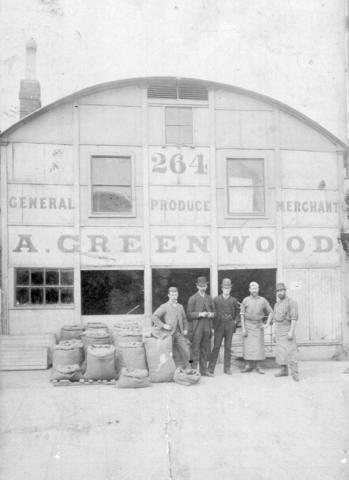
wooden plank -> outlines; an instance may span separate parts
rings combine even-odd
[[[48,349],[41,347],[27,347],[25,350],[21,347],[7,346],[3,346],[0,353],[0,370],[4,371],[21,370],[27,370],[48,369]]]
[[[68,380],[54,380],[52,381],[52,385],[56,387],[63,386],[83,386],[98,385],[102,385],[113,386],[116,384],[116,380],[97,380],[97,381],[81,379],[79,382],[72,382]]]

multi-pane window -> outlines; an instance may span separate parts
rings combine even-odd
[[[18,268],[15,272],[15,306],[40,305],[68,305],[74,303],[74,271],[71,269]]]
[[[165,121],[166,139],[166,143],[177,144],[193,144],[193,132],[192,107],[165,107]]]
[[[81,293],[82,315],[110,315],[133,314],[144,314],[144,274],[143,270],[85,270],[81,272]]]
[[[118,215],[132,214],[133,209],[132,186],[132,166],[131,157],[125,156],[93,156],[91,160],[92,166],[91,172],[92,204],[92,213],[106,213]]]
[[[264,159],[249,159],[227,158],[227,178],[228,210],[228,215],[265,215],[265,192],[264,169]]]

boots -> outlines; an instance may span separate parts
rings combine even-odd
[[[288,376],[288,366],[286,365],[281,365],[280,368],[279,372],[275,373],[274,375],[275,377],[279,377]]]
[[[265,372],[260,366],[260,364],[257,360],[255,363],[255,368],[256,372],[260,374],[264,374]]]
[[[253,368],[251,364],[252,363],[246,362],[246,364],[243,370],[241,370],[241,373],[245,373],[250,372],[254,369]]]

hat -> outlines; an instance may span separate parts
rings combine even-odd
[[[197,285],[200,286],[206,286],[208,284],[207,280],[205,276],[202,276],[197,278]]]
[[[286,290],[286,287],[284,283],[277,283],[276,286],[276,291]]]
[[[221,283],[222,288],[231,288],[232,286],[231,280],[228,278],[224,278],[222,281],[222,285]]]

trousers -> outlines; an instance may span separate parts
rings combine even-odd
[[[213,373],[216,365],[220,349],[223,340],[224,338],[224,371],[230,370],[231,366],[231,354],[232,340],[233,334],[235,330],[235,326],[234,321],[228,320],[226,321],[222,321],[218,328],[215,329],[214,334],[214,346],[211,354],[209,363],[208,370]]]
[[[210,342],[211,334],[210,323],[208,319],[200,319],[198,322],[192,335],[192,358],[193,366],[195,369],[199,361],[201,375],[207,372],[207,363],[210,352]]]
[[[180,357],[181,366],[186,369],[189,365],[190,355],[190,350],[187,341],[183,335],[178,331],[177,331],[173,334],[172,338],[173,344],[173,349],[177,351]]]

